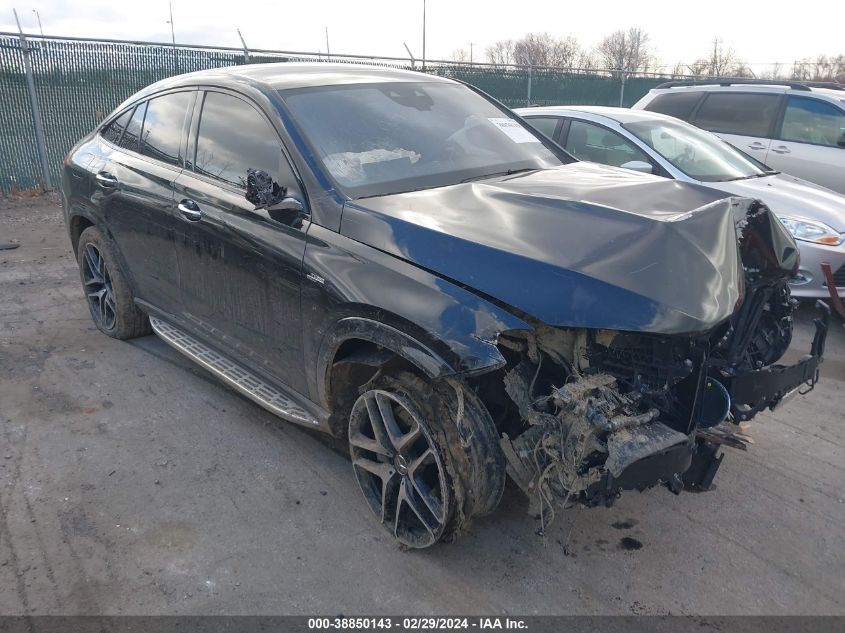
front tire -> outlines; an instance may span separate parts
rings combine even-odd
[[[97,228],[92,226],[83,231],[78,242],[77,257],[83,289],[92,319],[99,330],[110,337],[125,340],[149,334],[151,330],[148,318],[136,305],[125,276],[119,265],[113,244]]]
[[[505,475],[504,459],[492,420],[481,402],[460,380],[428,381],[403,370],[394,376],[379,376],[366,386],[352,408],[349,424],[349,443],[354,472],[367,503],[383,525],[401,545],[413,548],[428,547],[441,540],[452,540],[468,527],[472,518],[491,512],[498,504],[504,487]]]

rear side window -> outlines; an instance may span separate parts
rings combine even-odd
[[[529,124],[530,126],[550,139],[554,140],[554,135],[558,122],[558,118],[548,117],[531,117],[525,119]]]
[[[790,97],[786,107],[780,136],[783,140],[807,143],[835,147],[845,132],[845,112],[831,104],[815,99],[803,97]]]
[[[152,158],[174,165],[179,165],[181,161],[180,150],[186,113],[191,97],[191,92],[178,92],[155,98],[148,102],[143,128],[141,153]]]
[[[291,185],[291,176],[287,169],[282,171],[282,150],[276,132],[258,111],[242,99],[224,93],[208,92],[205,97],[199,125],[194,170],[198,173],[221,180],[242,189],[246,188],[247,168],[264,170],[277,182],[283,185]]]
[[[102,130],[102,137],[115,144],[118,144],[121,136],[132,114],[133,110],[129,109],[119,116]]]
[[[671,116],[687,121],[690,119],[693,110],[701,98],[702,93],[698,91],[683,90],[675,92],[661,94],[657,96],[645,106],[645,110],[656,112]]]
[[[777,113],[779,95],[751,93],[719,93],[715,92],[707,95],[696,116],[695,125],[711,131],[756,137],[768,137],[771,125]]]
[[[144,115],[147,107],[147,102],[143,102],[137,106],[119,142],[119,146],[132,151],[138,151],[138,146],[144,119]]]

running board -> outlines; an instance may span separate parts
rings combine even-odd
[[[180,329],[158,318],[150,317],[150,321],[153,331],[168,344],[223,380],[248,398],[277,416],[296,423],[311,426],[320,426],[320,422],[282,391]]]

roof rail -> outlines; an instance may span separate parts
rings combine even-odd
[[[837,86],[833,89],[845,89],[838,84],[823,82],[801,82],[785,80],[768,80],[733,78],[717,78],[713,79],[704,79],[700,81],[672,81],[663,83],[655,87],[655,89],[689,86],[697,86],[716,85],[721,86],[744,85],[758,85],[785,86],[795,90],[804,91],[810,91],[812,87],[832,87]],[[819,84],[826,84],[823,86]]]
[[[807,81],[802,83],[807,86],[813,88],[822,88],[843,91],[845,91],[845,85],[835,81]]]

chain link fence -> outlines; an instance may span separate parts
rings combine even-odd
[[[242,64],[294,61],[329,61],[327,55],[264,50],[246,50],[217,47],[184,46],[111,40],[94,40],[0,33],[0,178],[0,191],[26,190],[58,183],[61,161],[72,145],[91,130],[123,100],[150,83],[181,73]],[[443,62],[426,62],[425,72],[456,78],[478,87],[509,106],[569,104],[610,105],[630,105],[664,79],[656,77],[616,77],[611,74],[549,68],[522,68]],[[331,55],[330,61],[356,63],[422,70],[420,63],[404,59]],[[37,129],[39,117],[44,139],[43,153],[48,173],[44,174],[41,166]],[[28,91],[27,65],[41,117],[35,116],[31,95]]]

